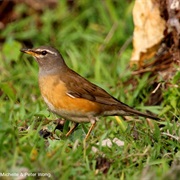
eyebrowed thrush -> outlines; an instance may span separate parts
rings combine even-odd
[[[105,116],[141,116],[155,120],[159,120],[159,118],[155,116],[140,112],[141,111],[136,110],[121,102],[106,92],[105,90],[90,82],[75,72],[67,66],[62,56],[57,49],[47,46],[41,46],[41,47],[30,49],[21,49],[22,52],[32,55],[37,60],[39,67],[39,85],[42,96],[50,111],[68,120],[75,122],[75,126],[66,134],[66,136],[70,135],[74,130],[77,127],[78,123],[89,122],[92,124],[87,134],[85,139],[87,139],[95,125],[98,117]]]

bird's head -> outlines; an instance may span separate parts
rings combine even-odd
[[[32,55],[37,61],[39,65],[40,71],[52,71],[58,69],[56,68],[60,68],[64,67],[65,63],[62,56],[61,55],[58,50],[52,47],[48,46],[42,46],[40,47],[31,49],[25,48],[21,49],[21,52],[23,52],[27,54]]]

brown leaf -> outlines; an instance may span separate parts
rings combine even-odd
[[[152,58],[155,54],[158,48],[160,43],[164,36],[163,33],[165,29],[165,23],[164,19],[161,18],[158,3],[154,0],[136,0],[135,3],[133,11],[133,16],[135,27],[134,32],[133,43],[134,49],[132,54],[131,61],[132,64],[137,63],[142,66],[144,60],[147,59]]]

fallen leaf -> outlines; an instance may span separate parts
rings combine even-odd
[[[155,0],[136,0],[135,3],[133,10],[133,17],[135,28],[134,27],[133,42],[133,47],[134,47],[131,59],[131,64],[138,63],[139,67],[140,66],[142,65],[144,60],[152,58],[155,54],[158,48],[160,43],[164,36],[165,24],[165,22],[163,18],[161,18],[159,8],[158,2]]]
[[[113,143],[120,147],[120,146],[124,146],[124,142],[117,138],[115,138],[112,140],[108,138],[103,140],[102,140],[101,144],[103,147],[107,147],[111,148],[113,144]],[[97,148],[93,146],[92,149],[92,151],[96,153],[97,152],[99,151],[98,148]],[[96,144],[99,145],[99,143]]]

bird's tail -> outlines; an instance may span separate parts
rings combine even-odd
[[[135,115],[144,117],[156,120],[160,120],[160,118],[154,115],[152,115],[145,113],[139,111],[121,102],[120,110],[122,111],[122,109],[126,112],[125,115],[126,116],[127,115],[131,116],[135,116]]]

